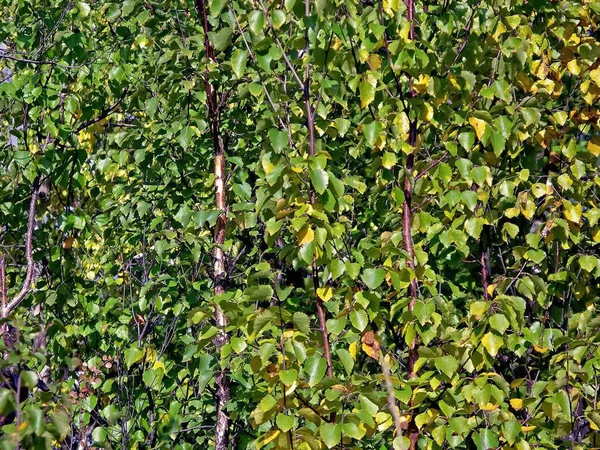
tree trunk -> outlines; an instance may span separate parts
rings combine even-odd
[[[211,135],[213,141],[214,165],[215,206],[220,213],[215,225],[214,234],[213,267],[214,293],[218,295],[225,292],[226,274],[223,248],[227,216],[227,208],[225,178],[225,152],[220,123],[220,109],[216,86],[210,81],[208,69],[204,75],[207,104]],[[226,410],[226,404],[230,397],[230,386],[229,379],[226,369],[218,368],[215,377],[215,399],[217,410],[217,416],[215,432],[215,450],[227,450],[230,446],[229,428],[230,424],[230,418]],[[214,47],[209,38],[210,27],[208,21],[208,12],[206,7],[205,0],[196,0],[196,7],[203,25],[206,55],[209,60],[216,61]],[[227,319],[222,310],[216,305],[214,315],[215,323],[220,330],[213,341],[218,352],[229,342],[229,337],[226,331]]]

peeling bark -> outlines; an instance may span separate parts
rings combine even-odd
[[[217,87],[210,81],[208,69],[204,75],[204,81],[207,98],[207,104],[211,135],[213,142],[214,168],[215,208],[221,212],[215,224],[214,233],[213,266],[214,291],[217,296],[225,292],[226,274],[224,253],[222,248],[225,241],[225,232],[227,216],[227,208],[225,178],[225,152],[220,123],[220,103],[217,92]],[[226,369],[218,368],[215,377],[215,399],[217,410],[217,415],[215,433],[215,450],[226,450],[231,447],[235,447],[230,440],[230,426],[231,420],[226,410],[226,404],[230,398],[230,382]],[[196,0],[195,5],[201,19],[204,32],[206,57],[212,61],[216,61],[214,47],[209,38],[210,26],[208,22],[208,13],[205,0]],[[218,351],[229,342],[229,337],[226,331],[227,319],[222,310],[217,305],[214,314],[215,323],[220,330],[213,340],[214,344]]]

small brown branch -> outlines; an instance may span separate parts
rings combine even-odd
[[[83,66],[78,66],[64,65],[51,60],[35,60],[23,58],[19,58],[3,53],[0,55],[0,59],[4,59],[22,63],[38,65],[47,65],[54,66],[66,69],[77,69]]]
[[[386,359],[382,355],[381,360],[381,365],[385,383],[387,393],[388,407],[389,411],[393,418],[395,427],[396,429],[397,437],[400,437],[402,433],[402,423],[399,411],[396,405],[396,399],[390,372],[388,364]]]
[[[294,77],[297,82],[300,86],[304,86],[304,83],[291,63],[284,48],[283,47],[276,33],[274,28],[269,14],[262,0],[258,0],[262,10],[267,20],[268,25],[272,32],[274,40],[282,53],[283,58]]]
[[[457,53],[457,54],[452,63],[451,66],[455,65],[462,54],[466,46],[471,30],[474,16],[476,11],[478,7],[481,2],[481,0],[476,4],[473,8],[465,30],[465,35]]]
[[[7,304],[3,308],[2,313],[2,317],[5,318],[21,303],[29,292],[35,276],[33,253],[33,234],[35,223],[36,207],[39,189],[40,178],[38,174],[33,183],[28,216],[27,229],[25,239],[25,246],[27,266],[27,273],[20,292]]]
[[[6,258],[4,254],[0,259],[0,292],[2,304],[2,310],[6,309],[6,302],[7,298],[6,293]]]
[[[487,258],[489,257],[487,254],[489,249],[483,249],[481,253],[480,262],[481,266],[481,270],[482,282],[484,293],[484,300],[489,300],[489,294],[488,289],[489,285],[488,272],[487,266],[488,268]]]
[[[108,108],[104,109],[100,114],[100,115],[95,118],[85,122],[76,129],[75,128],[74,133],[77,133],[102,120],[108,116],[111,112],[115,110],[122,101],[127,93],[129,88],[125,88],[120,97],[116,101],[115,103]]]
[[[323,341],[323,350],[327,368],[327,375],[332,378],[333,376],[331,352],[326,321],[326,316],[324,302],[318,294],[319,284],[317,263],[316,262],[316,257],[313,256],[312,272],[314,291],[316,299],[316,306],[320,329]]]
[[[447,150],[439,159],[433,162],[425,169],[415,177],[414,181],[416,182],[417,181],[425,175],[432,169],[434,168],[445,159],[448,154]]]

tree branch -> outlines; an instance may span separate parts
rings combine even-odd
[[[38,174],[33,183],[28,216],[27,230],[25,240],[25,244],[27,267],[27,273],[20,292],[3,308],[2,315],[4,319],[22,302],[31,289],[31,286],[34,280],[34,262],[32,245],[36,211],[36,205],[38,196],[40,176]]]

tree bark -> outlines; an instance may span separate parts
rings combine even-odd
[[[226,274],[223,248],[227,216],[227,208],[225,178],[225,152],[220,123],[220,105],[216,86],[210,81],[208,68],[204,75],[204,79],[211,136],[213,141],[214,169],[215,207],[221,212],[215,224],[214,235],[213,262],[213,275],[215,296],[225,292]],[[226,450],[234,446],[230,441],[229,429],[231,420],[226,410],[226,404],[230,398],[230,386],[229,377],[226,369],[218,368],[215,378],[215,399],[217,410],[217,416],[215,432],[215,450]],[[206,55],[210,61],[216,61],[214,47],[209,37],[210,28],[205,0],[196,0],[195,4],[202,22]],[[220,307],[216,305],[214,315],[215,323],[220,330],[213,341],[218,351],[229,342],[229,337],[226,331],[227,319]]]

